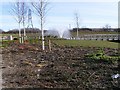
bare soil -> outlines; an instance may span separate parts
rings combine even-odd
[[[35,45],[25,44],[27,45],[19,44],[13,45],[15,44],[7,46],[9,47],[7,47],[2,49],[2,54],[3,58],[2,67],[3,73],[2,71],[3,81],[3,88],[74,88],[82,90],[88,89],[89,90],[98,89],[113,90],[116,88],[120,88],[120,78],[114,79],[111,78],[112,75],[119,73],[120,68],[118,64],[109,63],[101,60],[93,60],[85,58],[85,54],[93,53],[94,52],[100,49],[101,48],[91,47],[68,47],[64,46],[60,47],[56,47],[52,48],[52,51],[47,50],[43,51],[41,50],[41,46],[39,45]],[[116,49],[104,48],[105,53],[109,55],[113,54],[119,50],[120,49]]]

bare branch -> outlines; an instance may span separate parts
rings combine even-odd
[[[40,28],[42,32],[42,47],[44,51],[44,29],[43,29],[45,21],[46,11],[47,6],[48,4],[47,0],[40,0],[37,2],[32,2],[31,4],[35,10],[36,12],[34,13],[38,16],[39,16],[40,21],[40,25],[41,27]]]
[[[16,20],[19,24],[22,20],[20,13],[20,2],[16,2],[11,9],[13,13],[14,15],[15,13],[16,18]]]
[[[13,15],[14,13],[16,17],[15,18],[15,19],[17,22],[19,26],[19,37],[21,37],[21,33],[20,24],[23,23],[24,31],[24,37],[26,35],[25,32],[25,22],[27,15],[26,16],[27,12],[27,7],[25,3],[26,2],[21,2],[18,0],[16,0],[18,1],[14,3],[12,8],[11,9],[13,13]],[[20,43],[24,41],[20,40]]]

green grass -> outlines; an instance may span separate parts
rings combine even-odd
[[[29,37],[33,37],[41,35],[40,33],[27,33],[25,34]],[[10,33],[12,34],[0,34],[0,36],[8,36],[12,35],[14,37],[18,37],[20,35],[18,34],[14,34]],[[23,35],[23,34],[22,33],[22,35]]]
[[[0,36],[8,36],[12,35],[14,37],[18,37],[18,34],[0,34]]]
[[[102,41],[92,40],[54,40],[53,42],[57,44],[57,45],[64,46],[62,45],[71,46],[77,46],[90,47],[98,47],[105,48],[103,47],[110,48],[118,48],[118,43],[106,41]]]
[[[105,48],[103,47],[108,48],[118,48],[118,44],[120,43],[111,42],[107,41],[103,41],[91,40],[71,40],[57,39],[52,39],[51,41],[53,45],[54,43],[60,46],[75,46],[90,47],[98,47]],[[33,44],[31,43],[41,44],[41,40],[35,39],[28,38],[30,39],[28,39],[29,43]],[[8,46],[9,42],[10,43],[14,41],[3,41],[2,44],[3,42],[3,46]],[[46,38],[45,43],[48,43],[48,38]]]
[[[12,40],[13,41],[7,40],[2,40],[4,41],[0,42],[1,43],[0,47],[7,47],[9,44],[15,42]]]

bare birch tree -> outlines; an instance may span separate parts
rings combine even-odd
[[[26,4],[23,0],[21,3],[21,15],[23,27],[24,31],[24,35],[23,35],[25,38],[26,34],[25,27],[25,23],[27,16],[27,11],[28,9]]]
[[[15,16],[16,17],[14,17],[18,24],[19,32],[19,42],[22,43],[21,34],[21,30],[20,25],[22,20],[21,13],[21,4],[19,0],[16,2],[15,2],[12,8],[12,11]]]
[[[42,32],[42,49],[45,50],[45,46],[44,42],[45,44],[44,37],[44,26],[46,14],[48,10],[47,11],[48,1],[46,0],[38,0],[38,2],[33,2],[31,3],[33,7],[36,11],[37,12],[35,12],[38,17],[39,15],[40,24],[40,28]]]
[[[78,36],[79,32],[78,34],[79,26],[79,17],[77,11],[75,14],[75,19],[77,31],[77,39],[79,35]]]

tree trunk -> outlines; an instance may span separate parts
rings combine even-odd
[[[24,33],[24,38],[26,35],[25,25],[23,23]]]
[[[19,42],[22,43],[21,35],[20,24],[21,23],[17,23],[19,24]]]
[[[41,19],[41,25],[42,37],[42,50],[45,50],[45,45],[44,42],[45,44],[44,38],[44,34],[43,25],[42,21],[43,23],[42,17]]]
[[[41,15],[40,20],[41,18],[41,24],[42,36],[42,50],[45,50],[45,45],[44,36],[43,23],[43,11],[41,10]],[[41,0],[41,9],[43,8],[43,1]]]

